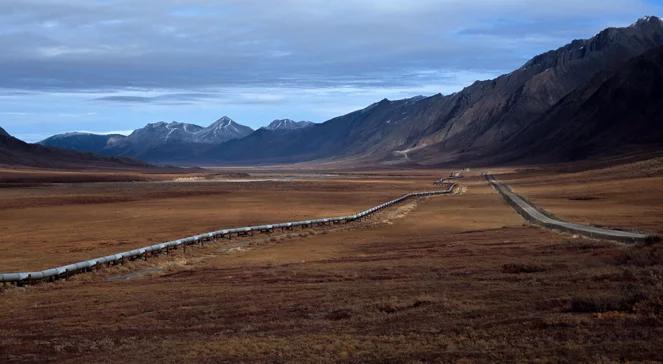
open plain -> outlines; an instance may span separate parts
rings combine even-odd
[[[455,195],[420,198],[383,211],[366,221],[346,225],[278,232],[225,240],[78,275],[62,281],[2,289],[0,296],[0,361],[5,362],[192,362],[321,362],[418,362],[481,361],[624,361],[663,360],[663,254],[659,244],[631,245],[588,239],[531,226],[512,210],[475,170],[466,172]],[[5,182],[0,189],[0,272],[39,269],[222,228],[353,213],[408,192],[434,189],[433,180],[449,175],[449,170],[299,171],[256,169],[208,172],[200,170],[188,175],[155,174],[81,180],[15,177],[15,172],[5,172]],[[491,172],[534,203],[561,218],[575,222],[663,234],[663,160],[652,160],[577,172],[560,169],[496,169]]]

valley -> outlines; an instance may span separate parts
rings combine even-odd
[[[627,245],[557,233],[525,223],[473,168],[459,180],[463,193],[419,199],[387,210],[359,225],[297,230],[213,242],[148,259],[105,268],[52,283],[2,288],[0,359],[26,363],[39,356],[61,362],[89,359],[111,353],[116,360],[135,362],[146,356],[164,361],[307,361],[321,358],[363,361],[508,360],[531,360],[552,355],[571,361],[581,358],[642,360],[661,359],[657,350],[663,294],[655,278],[663,274],[659,245]],[[164,175],[147,182],[60,183],[26,187],[2,187],[2,245],[10,247],[0,260],[1,269],[48,266],[224,227],[351,213],[410,191],[431,189],[435,180],[449,175],[450,170],[338,170],[299,172],[296,179],[282,181],[292,170],[251,169],[226,171],[225,179],[251,179],[247,182],[214,182],[221,170],[214,171],[206,182],[173,182],[176,176]],[[647,230],[661,235],[661,188],[660,159],[576,172],[560,172],[566,167],[538,169],[494,168],[490,171],[517,191],[557,216],[591,224]]]
[[[281,2],[275,7],[259,1],[49,1],[36,7],[31,1],[0,1],[0,192],[0,363],[488,363],[663,362],[663,32],[663,18],[651,15],[663,11],[661,0],[563,1],[543,6],[526,1],[492,2],[389,1]]]

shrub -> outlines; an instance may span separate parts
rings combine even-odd
[[[505,273],[515,274],[526,273],[531,273],[542,272],[546,270],[545,267],[539,265],[517,264],[512,263],[510,264],[506,264],[502,266],[502,272]]]
[[[410,309],[415,308],[435,302],[435,299],[431,296],[427,294],[422,294],[413,299],[409,300],[400,300],[396,298],[392,298],[391,300],[382,302],[377,304],[377,308],[378,310],[389,314]]]
[[[331,320],[334,321],[342,320],[351,318],[352,314],[352,311],[348,309],[339,309],[334,311],[333,311],[325,315],[325,319]]]
[[[638,267],[646,267],[656,265],[663,264],[663,255],[660,249],[649,247],[636,247],[625,249],[622,253],[615,258],[618,265],[630,265]]]
[[[630,285],[623,290],[621,294],[611,295],[602,295],[582,296],[572,297],[569,302],[568,312],[583,313],[593,313],[613,311],[622,311],[631,312],[636,304],[645,299],[647,296]]]

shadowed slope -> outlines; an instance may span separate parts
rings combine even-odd
[[[73,151],[43,146],[38,144],[32,144],[26,143],[9,135],[4,130],[0,129],[0,165],[57,168],[100,168],[123,169],[130,168],[149,167],[149,165],[141,162],[126,158],[108,157],[103,157],[92,154]]]

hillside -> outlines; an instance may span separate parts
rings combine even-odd
[[[107,169],[117,169],[140,168],[150,167],[148,164],[127,158],[109,157],[103,157],[92,154],[44,146],[37,144],[29,144],[11,136],[7,132],[0,128],[0,166],[23,167],[57,168],[74,169],[86,168]]]
[[[101,154],[107,148],[114,144],[124,140],[126,136],[118,134],[99,135],[99,134],[76,132],[70,132],[72,133],[58,134],[50,137],[40,142],[42,145],[85,152]]]
[[[599,78],[605,77],[623,68],[629,60],[663,44],[663,22],[657,17],[646,17],[625,28],[608,28],[589,40],[577,40],[555,51],[548,52],[534,58],[517,71],[490,81],[478,82],[453,96],[458,110],[442,117],[435,126],[437,130],[421,140],[414,148],[416,152],[412,157],[421,161],[467,161],[491,157],[507,149],[520,148],[514,142],[513,136],[528,128],[532,122],[550,113],[562,99],[577,89],[590,87]],[[548,129],[563,129],[558,125],[563,121],[549,116],[539,123],[549,123]],[[619,145],[604,145],[600,153],[619,153]],[[558,139],[556,143],[574,144],[572,139]],[[604,107],[617,100],[604,99]],[[530,138],[538,139],[545,135],[529,134]],[[466,106],[462,100],[472,100]],[[629,124],[628,118],[619,122]]]
[[[660,151],[663,144],[663,87],[663,47],[658,47],[632,60],[625,66],[613,74],[598,77],[588,85],[576,90],[567,96],[548,113],[509,139],[513,147],[500,155],[499,161],[518,160],[528,160],[534,162],[583,160],[591,156],[607,155],[616,146],[621,147],[623,151],[638,150]]]

